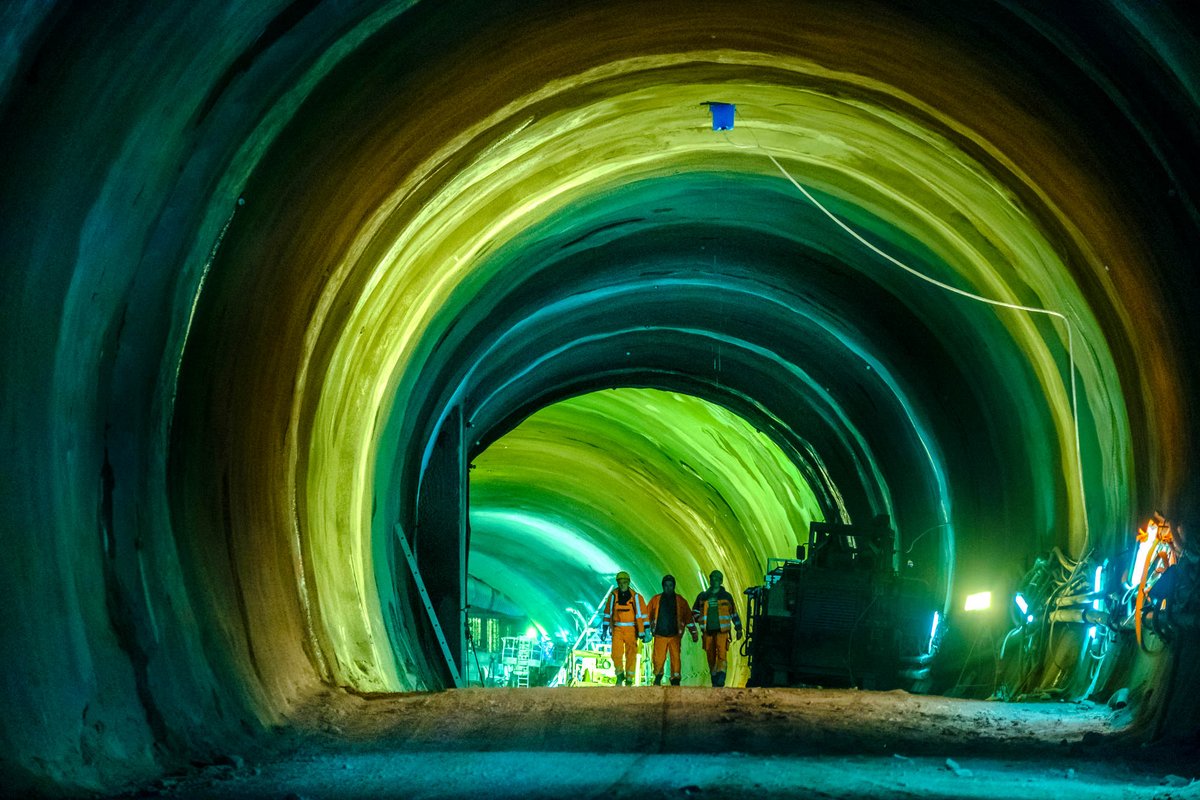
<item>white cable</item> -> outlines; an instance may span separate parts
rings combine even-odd
[[[758,149],[764,153],[792,185],[833,222],[865,247],[894,265],[920,279],[949,292],[986,304],[1031,313],[1043,314],[1062,320],[1067,331],[1071,395],[1071,404],[1075,454],[1077,461],[1077,475],[1082,511],[1084,541],[1082,549],[1086,549],[1089,537],[1088,514],[1086,504],[1086,494],[1082,470],[1081,448],[1079,431],[1072,321],[1062,313],[1047,309],[1020,305],[981,296],[945,283],[927,275],[905,264],[872,244],[836,216],[790,175],[774,156],[759,145],[754,148],[732,145],[741,149]]]

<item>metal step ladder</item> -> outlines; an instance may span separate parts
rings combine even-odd
[[[532,640],[522,637],[518,642],[516,658],[516,664],[513,672],[516,682],[517,687],[529,687],[529,670],[532,657]]]

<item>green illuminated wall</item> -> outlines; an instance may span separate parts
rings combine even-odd
[[[446,403],[461,403],[484,437],[490,417],[531,396],[551,399],[566,381],[602,375],[617,386],[645,372],[718,381],[704,363],[730,351],[719,375],[801,440],[855,440],[841,452],[818,448],[821,458],[856,458],[830,476],[831,491],[856,494],[850,518],[890,512],[909,535],[939,524],[940,553],[921,553],[952,594],[953,546],[960,525],[972,536],[1017,537],[1020,550],[1060,544],[1079,555],[1088,549],[1091,516],[1103,530],[1128,514],[1128,432],[1124,402],[1100,326],[1065,264],[1094,258],[1093,243],[1068,227],[1062,211],[984,138],[894,86],[807,60],[722,49],[610,60],[554,79],[484,115],[427,157],[381,197],[369,220],[339,250],[308,323],[307,347],[325,358],[320,372],[305,371],[299,397],[312,407],[310,435],[297,441],[304,461],[305,512],[297,522],[310,556],[320,615],[338,621],[329,633],[335,673],[377,689],[406,685],[383,631],[399,624],[377,600],[402,590],[393,583],[391,520],[407,518],[405,490],[420,473],[419,447]],[[1075,455],[1066,328],[1027,313],[983,305],[930,286],[866,251],[802,198],[766,155],[825,197],[840,216],[928,275],[990,299],[1054,310],[1073,320],[1078,394],[1088,418],[1080,432],[1091,457],[1081,471]],[[1029,432],[994,480],[1017,498],[1007,503],[976,492],[956,520],[953,481],[986,469],[978,462],[952,477],[940,441],[954,428],[961,463],[989,449],[1006,423]],[[740,126],[728,136],[710,131],[701,101],[714,96],[739,102]],[[923,362],[915,379],[912,354],[887,349],[902,325]],[[979,545],[972,580],[993,580],[980,572],[996,555]],[[781,384],[770,397],[752,372],[774,372]],[[949,402],[942,383],[955,383],[975,396]],[[702,340],[691,357],[672,352],[675,341]],[[628,340],[637,353],[596,343]],[[821,406],[823,420],[800,411]],[[347,553],[355,578],[347,584]]]
[[[660,591],[663,574],[675,575],[678,593],[691,602],[706,585],[708,572],[719,568],[726,576],[725,585],[739,600],[739,613],[747,613],[741,591],[760,582],[769,557],[795,557],[795,543],[806,539],[809,521],[823,519],[817,499],[796,467],[766,436],[724,409],[686,395],[649,390],[622,389],[579,396],[536,413],[479,457],[471,477],[471,574],[518,602],[546,635],[577,631],[566,608],[572,606],[589,618],[621,569],[630,572],[634,588],[647,600]],[[685,647],[688,684],[708,672],[699,647]],[[745,662],[736,654],[731,660],[731,678],[737,680]]]

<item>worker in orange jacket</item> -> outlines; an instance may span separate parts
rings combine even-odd
[[[612,642],[611,654],[616,674],[616,685],[633,685],[636,672],[639,643],[647,626],[647,604],[641,595],[630,588],[630,575],[622,570],[615,577],[616,587],[609,595],[606,603],[602,634],[607,636],[611,630]]]
[[[669,656],[671,667],[670,685],[677,686],[681,684],[681,641],[685,628],[690,632],[693,643],[699,640],[692,612],[685,599],[675,592],[676,582],[674,576],[667,574],[662,579],[662,592],[652,597],[648,606],[648,631],[653,634],[653,644],[652,662],[655,686],[662,684],[665,662]]]
[[[724,687],[731,627],[735,631],[734,640],[742,637],[742,625],[731,594],[723,588],[723,574],[715,569],[709,576],[710,587],[699,594],[692,608],[694,620],[703,633],[703,645],[707,658],[713,687]]]

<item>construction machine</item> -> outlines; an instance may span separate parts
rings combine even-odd
[[[901,688],[914,692],[929,691],[930,665],[940,641],[940,609],[932,592],[923,581],[901,575],[897,567],[894,533],[886,517],[879,517],[865,526],[812,522],[807,546],[798,548],[796,559],[770,559],[763,584],[746,590],[749,620],[745,649],[750,668],[749,686],[804,686],[851,687],[882,690]]]

